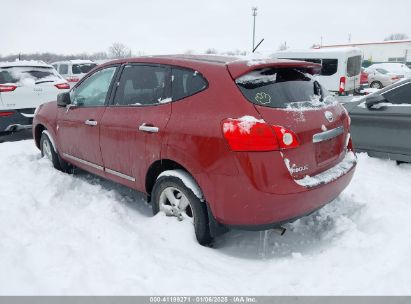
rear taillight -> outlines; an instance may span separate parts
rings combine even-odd
[[[0,112],[0,117],[5,117],[13,115],[15,112],[6,111],[4,112]]]
[[[55,87],[59,89],[70,89],[70,85],[67,83],[62,83],[60,84],[56,84]]]
[[[294,132],[280,126],[272,126],[261,120],[252,121],[239,119],[227,119],[222,122],[222,128],[224,136],[232,151],[270,151],[283,149],[294,148],[299,145],[298,139]]]
[[[341,94],[345,92],[346,77],[344,76],[343,75],[340,79],[339,92]]]
[[[280,149],[284,149],[295,148],[299,146],[299,141],[296,135],[293,131],[287,129],[281,126],[272,126],[277,137],[280,148]]]
[[[81,78],[75,77],[68,77],[65,79],[69,82],[78,82],[80,79]]]
[[[401,79],[397,76],[392,76],[391,79],[394,80],[398,80]]]
[[[13,91],[18,87],[15,85],[8,85],[0,84],[0,92],[9,92]]]

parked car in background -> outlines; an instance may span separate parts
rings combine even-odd
[[[387,62],[383,63],[379,63],[373,64],[366,69],[372,70],[376,70],[374,69],[380,68],[384,69],[390,73],[396,74],[400,79],[405,78],[411,78],[411,70],[406,64],[393,62]]]
[[[349,136],[349,118],[345,110],[310,74],[321,66],[312,63],[287,60],[257,60],[249,61],[235,57],[181,55],[118,60],[101,65],[85,77],[68,93],[59,94],[57,101],[41,106],[34,119],[33,135],[37,146],[56,168],[65,171],[72,165],[146,193],[151,202],[154,213],[161,212],[193,223],[197,241],[206,245],[215,236],[231,227],[256,230],[279,228],[282,224],[311,213],[336,198],[349,183],[353,175],[356,161]]]
[[[411,79],[407,79],[383,88],[383,89],[352,102],[348,102],[344,104],[351,117],[351,135],[356,151],[361,151],[366,152],[371,156],[393,159],[398,161],[411,162]]]
[[[52,66],[43,62],[33,61],[19,61],[15,62],[0,62],[0,135],[24,129],[31,128],[33,115],[36,107],[43,103],[51,101],[56,99],[58,93],[66,91],[70,88],[68,84],[55,70]]]
[[[321,84],[328,90],[343,95],[347,95],[359,90],[360,86],[360,77],[362,61],[362,52],[359,48],[349,47],[347,48],[336,48],[301,50],[289,50],[277,52],[271,56],[275,58],[301,60],[321,64],[322,66],[320,73],[316,77]]]
[[[69,83],[71,87],[75,85],[80,79],[95,67],[98,64],[90,60],[69,60],[67,61],[61,61],[52,63],[52,65],[65,80]]]
[[[368,73],[368,79],[369,85],[371,88],[380,89],[387,86],[392,84],[400,80],[400,78],[397,74],[388,72],[388,71],[383,68],[379,67],[371,67],[366,70]]]

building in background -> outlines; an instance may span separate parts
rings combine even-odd
[[[318,48],[328,48],[351,47],[356,47],[361,49],[363,53],[364,66],[366,67],[374,63],[387,62],[398,62],[407,63],[410,67],[411,63],[411,40],[393,40],[391,41],[386,41],[363,43],[354,43],[335,45],[324,45]]]

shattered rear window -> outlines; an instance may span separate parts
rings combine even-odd
[[[245,97],[251,102],[258,105],[275,108],[306,107],[320,107],[332,101],[329,92],[304,69],[298,68],[263,68],[251,72],[238,78],[235,82]]]

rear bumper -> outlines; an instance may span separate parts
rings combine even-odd
[[[0,116],[0,134],[3,135],[22,130],[30,129],[32,128],[32,124],[34,113],[33,115],[35,109],[20,109],[14,110],[0,111],[1,112],[13,112],[13,114],[6,116]]]
[[[278,194],[264,192],[260,190],[247,180],[244,175],[230,176],[212,176],[210,185],[214,191],[210,191],[211,198],[205,192],[206,198],[209,203],[213,216],[217,222],[228,227],[250,230],[264,230],[280,226],[285,223],[290,222],[313,212],[337,198],[350,182],[353,176],[356,164],[354,163],[345,173],[329,183],[319,185],[312,188],[305,188],[302,192]]]

